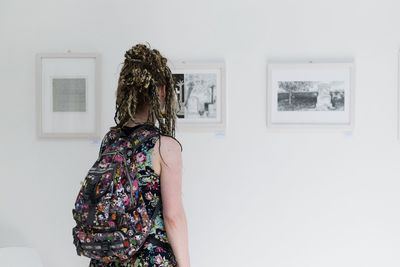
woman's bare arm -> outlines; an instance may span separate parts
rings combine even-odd
[[[161,193],[163,205],[163,211],[164,221],[168,239],[171,245],[179,267],[189,267],[190,265],[188,242],[188,235],[187,222],[181,196],[182,194],[182,161],[181,148],[177,141],[170,137],[165,136],[161,136],[161,140],[158,140],[155,146],[158,147],[158,142],[161,142],[160,149],[162,160],[158,154],[157,158],[161,171],[160,175],[161,179]]]

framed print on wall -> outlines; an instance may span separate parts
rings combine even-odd
[[[226,123],[225,84],[225,64],[222,62],[197,62],[173,61],[171,65],[171,70],[176,83],[175,88],[180,106],[177,116],[177,129],[188,130],[224,130]]]
[[[267,126],[270,128],[311,128],[352,130],[354,123],[354,64],[350,62],[318,63],[309,62],[307,63],[268,63],[267,114]]]
[[[100,134],[100,118],[99,114],[100,110],[99,54],[95,53],[58,53],[54,54],[46,53],[41,53],[36,55],[36,68],[37,88],[36,92],[37,108],[37,131],[39,137],[64,138],[91,138],[98,139]]]

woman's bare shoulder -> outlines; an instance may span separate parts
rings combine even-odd
[[[182,147],[181,143],[174,137],[164,135],[160,135],[158,142],[160,142],[160,148],[162,154],[164,152],[169,153],[179,153],[183,150]]]
[[[176,138],[169,136],[164,135],[160,135],[160,138],[156,141],[155,146],[153,158],[154,163],[153,164],[155,169],[157,173],[161,172],[162,165],[166,165],[170,166],[170,164],[177,165],[181,165],[181,160],[182,154],[181,156],[182,147],[180,143]]]

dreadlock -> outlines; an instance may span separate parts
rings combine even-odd
[[[116,110],[114,118],[116,125],[112,129],[121,129],[130,119],[135,123],[135,113],[148,103],[150,106],[148,121],[153,124],[158,123],[159,129],[162,134],[174,137],[175,131],[176,113],[180,104],[177,100],[174,87],[175,83],[170,69],[167,65],[167,59],[161,55],[159,51],[155,49],[151,49],[149,45],[142,44],[138,44],[129,49],[125,54],[125,58],[118,82],[116,100]],[[158,86],[165,85],[166,89],[165,104],[164,109],[160,106]]]

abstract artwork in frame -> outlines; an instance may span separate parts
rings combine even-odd
[[[177,130],[207,130],[224,131],[226,122],[225,107],[225,64],[222,62],[207,62],[209,63],[199,62],[173,61],[170,67],[175,81],[175,89],[180,107],[177,116]]]
[[[272,129],[284,128],[305,129],[336,129],[350,131],[353,129],[354,121],[354,66],[353,62],[344,62],[322,63],[309,62],[305,63],[275,63],[268,64],[267,113],[267,126]]]
[[[99,114],[100,110],[99,101],[100,95],[99,72],[99,54],[95,53],[72,53],[44,53],[36,54],[36,76],[37,124],[37,132],[39,137],[58,138],[84,138],[99,139],[100,133],[100,118]]]

